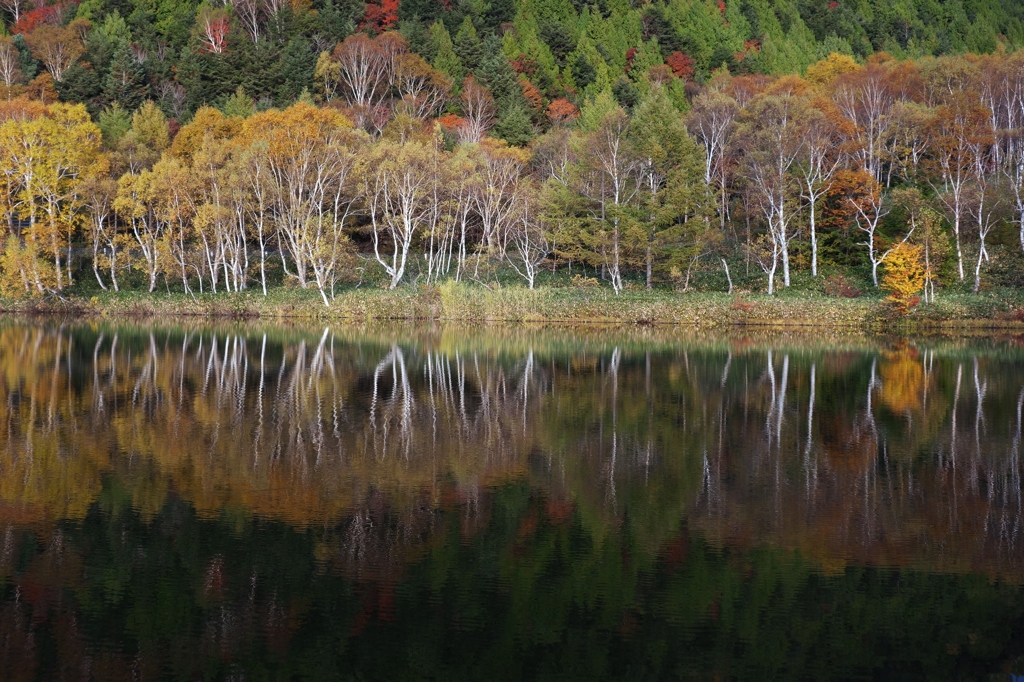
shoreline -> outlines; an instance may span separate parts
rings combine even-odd
[[[881,332],[965,332],[987,330],[1024,331],[1024,309],[1000,293],[949,294],[932,303],[920,305],[904,317],[897,316],[882,297],[838,298],[810,292],[789,292],[779,295],[628,290],[619,295],[601,288],[543,287],[533,290],[517,287],[490,289],[476,285],[446,283],[439,286],[406,287],[393,290],[362,288],[341,290],[327,308],[315,291],[281,287],[268,291],[267,297],[257,290],[229,293],[187,295],[173,292],[102,292],[72,293],[61,298],[0,299],[0,313],[19,315],[72,316],[87,318],[186,318],[332,321],[345,322],[421,321],[453,323],[572,326],[634,326],[683,327],[699,330],[735,328],[820,329]]]

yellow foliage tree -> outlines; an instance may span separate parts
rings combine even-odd
[[[918,293],[924,289],[926,278],[926,273],[922,260],[922,246],[903,242],[891,250],[884,263],[885,269],[882,280],[882,288],[889,292],[888,299],[901,314],[905,314],[918,303]]]
[[[830,86],[840,75],[856,71],[862,67],[850,56],[833,52],[826,58],[808,67],[805,78],[810,83],[815,86]]]

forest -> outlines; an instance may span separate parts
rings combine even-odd
[[[51,4],[0,0],[5,27],[0,49],[0,203],[8,224],[0,262],[0,293],[12,297],[62,295],[72,286],[211,294],[286,285],[314,290],[328,307],[339,287],[459,281],[587,286],[766,291],[805,287],[848,298],[883,287],[901,308],[935,299],[937,291],[1017,286],[1024,255],[1024,51],[1024,8],[1013,2],[797,2],[677,0],[636,5],[609,1],[591,5],[563,0],[363,3],[244,0],[210,4],[83,1]]]

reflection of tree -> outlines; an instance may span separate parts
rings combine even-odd
[[[710,546],[701,535],[683,527],[657,559],[639,563],[629,533],[596,534],[587,529],[582,509],[562,509],[558,501],[524,484],[493,486],[481,495],[488,512],[469,538],[461,534],[465,504],[451,501],[432,511],[423,500],[407,508],[388,504],[381,494],[370,495],[363,509],[332,525],[298,529],[256,517],[206,519],[174,495],[148,519],[119,503],[126,492],[109,476],[97,501],[80,522],[61,524],[48,542],[37,542],[32,533],[15,533],[11,542],[20,564],[7,579],[0,609],[0,663],[7,679],[65,679],[87,674],[105,680],[294,677],[382,679],[515,679],[577,675],[592,679],[625,679],[642,669],[643,678],[842,679],[896,676],[978,680],[1022,653],[1016,633],[1024,622],[1024,593],[1017,587],[975,575],[936,575],[911,569],[850,568],[828,576],[799,552],[762,547],[740,553]]]
[[[123,479],[131,503],[147,517],[157,514],[172,493],[183,496],[205,517],[229,508],[302,526],[368,514],[385,499],[390,510],[443,506],[445,489],[467,510],[465,533],[477,532],[476,511],[488,485],[526,478],[578,509],[587,528],[598,534],[627,532],[648,557],[659,550],[686,516],[720,542],[769,540],[803,548],[823,561],[929,562],[956,570],[972,566],[1019,573],[1021,508],[1018,404],[1022,404],[1014,353],[898,345],[872,353],[863,350],[809,351],[797,345],[692,343],[660,346],[619,338],[595,345],[584,339],[525,335],[504,346],[491,346],[474,336],[341,336],[329,327],[314,334],[248,333],[233,328],[181,330],[7,325],[0,328],[0,411],[6,428],[0,434],[0,516],[50,527],[60,518],[80,518],[99,493],[105,471]],[[387,556],[402,557],[424,542],[402,534],[404,546]]]

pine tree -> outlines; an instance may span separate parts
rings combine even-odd
[[[285,45],[280,63],[281,84],[277,94],[280,104],[290,104],[312,83],[317,57],[309,42],[300,35],[294,37]]]
[[[471,18],[466,15],[454,39],[454,51],[468,71],[476,71],[479,67],[484,56],[483,47]]]
[[[122,44],[114,53],[103,94],[108,103],[117,103],[127,111],[133,111],[149,96],[149,89],[145,79],[145,72],[141,64],[137,61],[130,48],[127,44]]]
[[[119,141],[131,129],[131,116],[119,104],[114,103],[99,114],[97,122],[102,134],[104,146],[113,149]]]
[[[92,104],[92,100],[101,94],[103,90],[101,78],[91,64],[87,62],[76,62],[66,72],[62,80],[54,85],[63,101],[84,103],[88,106]]]
[[[428,23],[432,22],[440,18],[444,11],[445,5],[437,0],[402,0],[399,6],[399,17],[400,21],[408,21],[417,20]]]
[[[534,136],[534,131],[528,112],[520,105],[516,104],[506,111],[494,128],[494,134],[514,146],[522,147],[529,143]]]
[[[39,62],[32,57],[24,36],[23,34],[17,34],[13,36],[12,41],[19,52],[20,58],[20,69],[23,80],[27,82],[33,80],[39,72]]]
[[[454,84],[460,84],[465,76],[465,69],[462,62],[456,54],[452,40],[446,26],[438,20],[430,28],[432,48],[435,54],[432,66],[447,77]]]
[[[484,21],[487,28],[493,31],[498,31],[502,23],[511,22],[514,18],[516,13],[515,0],[490,0],[487,10],[484,16]]]
[[[232,83],[231,72],[223,56],[209,53],[198,49],[186,48],[182,53],[177,72],[177,80],[185,88],[188,110],[193,111],[206,104],[217,101],[222,93],[234,90],[238,84]],[[247,91],[256,93],[256,90],[247,87]]]
[[[252,98],[248,96],[243,87],[239,85],[234,94],[227,98],[224,103],[220,108],[226,116],[233,117],[247,118],[253,114],[255,110],[255,104]]]
[[[500,43],[496,36],[490,36],[484,45],[484,57],[477,72],[481,83],[491,91],[499,111],[499,116],[516,105],[525,105],[521,87],[516,73],[502,51]]]
[[[351,0],[322,0],[316,16],[316,20],[319,26],[320,33],[329,40],[335,42],[340,42],[355,30],[357,21],[365,10],[365,4]]]

